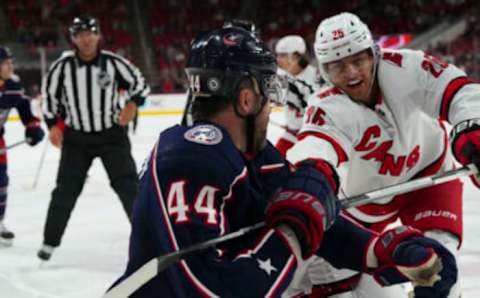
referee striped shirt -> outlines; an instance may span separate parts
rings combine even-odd
[[[149,87],[139,69],[122,57],[106,50],[101,50],[95,60],[84,62],[72,51],[66,51],[51,65],[47,74],[43,79],[42,85],[43,109],[44,117],[49,127],[55,125],[59,119],[64,119],[66,125],[78,131],[89,133],[102,131],[108,129],[118,122],[119,114],[125,103],[125,99],[136,102],[138,106],[142,105],[150,91]]]

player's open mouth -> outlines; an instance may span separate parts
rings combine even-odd
[[[356,80],[348,82],[347,86],[350,88],[356,88],[360,86],[363,82],[362,80]]]

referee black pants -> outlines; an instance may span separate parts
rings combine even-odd
[[[76,131],[69,128],[65,128],[60,162],[57,177],[56,186],[52,193],[44,231],[44,244],[52,246],[59,246],[72,211],[85,183],[86,176],[94,158],[99,157],[108,175],[111,186],[117,194],[129,219],[133,208],[133,202],[137,193],[137,173],[135,163],[131,154],[131,145],[125,128],[117,125],[102,132],[89,134]]]

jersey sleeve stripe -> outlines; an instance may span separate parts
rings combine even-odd
[[[281,292],[285,290],[285,281],[289,276],[292,271],[296,268],[296,261],[295,256],[292,255],[288,260],[282,271],[273,285],[265,296],[266,297],[279,297]]]
[[[201,295],[201,296],[206,298],[215,297],[220,297],[212,292],[204,285],[200,282],[190,270],[188,266],[185,261],[182,260],[180,263],[182,270],[184,273],[186,277],[193,285]]]
[[[152,178],[154,181],[155,190],[157,195],[157,200],[165,222],[169,236],[169,238],[173,248],[175,251],[179,249],[179,247],[174,234],[173,230],[164,201],[159,180],[157,172],[156,159],[157,152],[158,148],[158,143],[156,143],[154,149],[152,153],[152,157],[150,158],[152,170]]]
[[[441,105],[440,110],[440,119],[445,121],[449,121],[448,116],[451,104],[457,92],[465,85],[473,83],[474,82],[465,77],[460,77],[453,79],[447,86],[442,97]]]
[[[286,165],[283,163],[278,163],[274,164],[264,165],[260,168],[260,172],[263,173],[270,173],[275,172],[283,168]]]
[[[230,185],[228,193],[223,197],[222,205],[221,205],[219,214],[220,218],[220,222],[219,226],[220,230],[220,236],[224,235],[227,229],[227,223],[224,209],[228,201],[232,198],[233,192],[233,187],[239,182],[245,179],[248,175],[248,171],[246,167],[244,167],[242,171],[239,175],[235,177],[231,185]]]
[[[163,198],[157,172],[156,162],[156,158],[158,147],[158,142],[153,151],[153,157],[151,158],[152,174],[159,204],[168,232],[171,243],[175,251],[179,250],[178,242],[177,242],[172,226],[170,222],[165,204]],[[205,285],[200,282],[197,278],[191,271],[189,267],[185,261],[181,261],[179,265],[181,269],[184,274],[186,279],[190,281],[195,289],[204,297],[219,297],[219,296],[210,291]]]
[[[252,255],[250,254],[255,254],[260,250],[273,234],[275,230],[271,229],[266,232],[266,233],[262,235],[255,245],[251,248],[247,248],[247,249],[242,251],[235,256],[234,261],[240,258],[249,257]]]
[[[442,153],[436,160],[426,167],[418,172],[412,179],[416,179],[422,177],[433,175],[439,172],[443,165],[447,155],[448,143],[448,138],[447,131],[444,125],[441,120],[438,120],[439,123],[444,132],[443,143],[444,143],[444,147]]]
[[[324,140],[330,143],[333,147],[337,154],[338,159],[338,163],[337,166],[341,165],[342,162],[344,162],[348,161],[348,157],[345,151],[341,146],[335,139],[330,136],[320,132],[306,131],[305,132],[301,132],[297,137],[299,141],[307,137],[311,136],[319,138]]]

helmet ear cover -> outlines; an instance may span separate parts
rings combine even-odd
[[[242,81],[248,78],[253,82],[253,86],[257,85],[255,92],[269,99],[283,101],[280,97],[284,92],[279,89],[282,87],[276,74],[277,68],[275,55],[268,49],[266,45],[250,32],[238,27],[228,27],[200,34],[192,43],[190,55],[186,67],[186,72],[189,82],[189,89],[193,96],[209,97],[216,96],[232,100],[237,96],[239,86]]]
[[[233,99],[237,97],[241,83],[246,80],[252,83],[253,90],[256,94],[269,99],[279,104],[283,104],[284,96],[284,84],[275,73],[264,72],[255,70],[245,71],[240,71],[228,70],[224,71],[190,68],[186,70],[189,81],[189,87],[190,91],[194,97],[219,97],[227,99]]]

